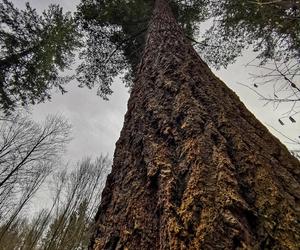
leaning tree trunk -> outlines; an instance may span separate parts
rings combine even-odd
[[[126,249],[130,250],[167,249],[300,249],[300,164],[288,151],[245,107],[236,95],[219,79],[210,70],[197,54],[177,24],[165,0],[157,0],[152,20],[150,24],[144,53],[128,105],[128,109],[120,138],[116,145],[113,168],[102,195],[102,200],[97,217],[96,231],[91,244],[92,249]]]

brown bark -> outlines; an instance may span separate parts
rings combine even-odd
[[[93,249],[287,249],[300,249],[300,164],[288,151],[244,106],[236,95],[219,79],[210,70],[194,50],[177,24],[165,0],[157,0],[152,20],[149,28],[146,46],[138,74],[131,95],[123,129],[116,147],[112,172],[109,176],[102,197],[102,202],[97,215],[97,230],[91,245]]]

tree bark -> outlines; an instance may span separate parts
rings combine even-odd
[[[288,151],[245,107],[236,95],[219,79],[210,70],[195,51],[176,22],[166,0],[157,0],[148,32],[144,53],[128,104],[128,108],[123,129],[116,145],[113,167],[102,195],[102,201],[96,219],[96,231],[91,244],[91,249],[224,249],[300,249],[300,164]]]

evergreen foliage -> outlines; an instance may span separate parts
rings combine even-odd
[[[200,47],[203,57],[209,62],[216,67],[225,66],[234,62],[236,58],[242,54],[243,50],[252,46],[255,51],[259,52],[258,58],[264,63],[272,59],[287,61],[294,59],[300,60],[300,1],[281,0],[279,1],[256,0],[250,1],[234,0],[223,0],[221,1],[210,1],[210,8],[211,12],[210,14],[213,19],[213,24],[205,34]]]
[[[64,94],[63,85],[74,78],[66,76],[62,77],[61,71],[69,67],[74,57],[75,50],[81,48],[79,55],[81,61],[76,70],[76,77],[80,87],[97,88],[97,94],[107,100],[112,91],[111,86],[114,78],[122,72],[126,86],[130,86],[138,68],[139,62],[143,51],[147,30],[155,1],[149,0],[82,0],[78,6],[74,17],[69,13],[64,14],[58,5],[50,5],[47,11],[40,15],[27,4],[25,10],[17,10],[9,0],[1,0],[0,21],[0,44],[1,48],[0,61],[0,104],[4,110],[8,111],[20,104],[25,105],[37,103],[51,98],[50,89],[57,88]],[[259,59],[262,65],[271,60],[279,61],[287,63],[292,61],[298,64],[300,56],[299,46],[300,42],[299,1],[292,1],[284,0],[278,1],[204,0],[171,0],[170,4],[177,20],[184,29],[186,36],[193,41],[198,40],[196,47],[206,61],[217,68],[231,64],[242,54],[244,50],[250,47],[259,52]],[[199,41],[199,33],[200,23],[207,20],[213,20],[213,24]],[[299,68],[294,65],[287,66],[293,74],[297,74]],[[286,71],[279,67],[278,71],[286,76]],[[295,83],[289,77],[291,87],[295,88]]]
[[[265,84],[270,86],[268,92],[259,90],[254,90],[259,96],[263,100],[267,103],[273,103],[275,107],[283,103],[288,103],[290,109],[280,117],[279,122],[283,120],[293,122],[293,117],[299,114],[300,88],[299,84],[300,74],[300,1],[292,0],[278,0],[274,1],[262,0],[253,0],[249,1],[237,0],[223,0],[219,1],[210,1],[210,16],[212,21],[212,25],[203,36],[203,40],[195,45],[204,60],[216,68],[225,67],[235,62],[238,57],[243,55],[246,50],[253,50],[257,57],[249,59],[247,66],[254,66],[254,73],[251,74],[254,88],[258,88]]]
[[[113,77],[122,72],[126,72],[124,79],[125,83],[130,86],[138,67],[142,54],[146,36],[146,32],[152,13],[154,1],[146,0],[130,0],[126,1],[122,0],[109,1],[99,0],[83,0],[78,7],[77,15],[83,30],[86,34],[86,40],[85,49],[81,54],[83,62],[78,69],[78,79],[81,84],[89,87],[98,86],[98,94],[106,99],[108,95],[112,92],[110,88]],[[172,7],[178,21],[184,28],[187,35],[191,37],[198,34],[198,24],[206,18],[208,12],[207,8],[208,0],[193,0],[191,1],[171,1]]]
[[[65,91],[63,85],[71,79],[69,76],[62,77],[59,73],[70,66],[74,56],[74,51],[80,44],[76,25],[70,13],[63,13],[62,8],[57,5],[52,5],[40,15],[27,3],[25,10],[18,10],[9,0],[2,0],[0,3],[0,65],[0,102],[1,108],[7,111],[13,110],[18,105],[25,105],[38,103],[50,98],[49,90],[53,88],[58,88],[63,94]]]

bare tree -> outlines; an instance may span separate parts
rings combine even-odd
[[[281,115],[279,121],[283,126],[284,120],[288,120],[293,123],[297,122],[295,117],[300,113],[300,71],[299,62],[294,60],[286,61],[278,61],[274,60],[274,61],[267,63],[264,65],[252,63],[246,65],[255,69],[255,73],[251,73],[251,78],[253,82],[253,86],[252,90],[256,92],[262,100],[266,102],[266,104],[270,103],[274,105],[275,108],[282,104],[289,104],[288,111]],[[268,91],[268,95],[263,94],[264,90],[261,89],[266,86],[270,90],[272,91]]]
[[[100,202],[100,194],[102,191],[106,177],[111,168],[111,161],[106,157],[101,156],[94,161],[89,158],[86,158],[78,163],[76,167],[71,168],[68,166],[59,169],[55,172],[48,172],[52,175],[48,180],[47,185],[53,195],[53,201],[49,208],[42,209],[37,215],[30,219],[25,209],[37,190],[40,189],[47,171],[41,171],[37,172],[37,176],[32,176],[32,180],[22,194],[18,203],[5,221],[0,223],[0,250],[16,249],[25,250],[44,249],[63,250],[84,249],[88,246],[90,237],[93,231],[94,217]],[[14,244],[9,243],[15,237]]]
[[[238,83],[254,92],[258,96],[259,100],[263,101],[265,105],[272,105],[274,109],[278,111],[277,118],[278,116],[278,123],[283,126],[289,123],[295,123],[299,120],[300,108],[300,71],[299,62],[295,60],[286,61],[278,60],[271,61],[262,65],[257,60],[253,60],[245,66],[255,69],[250,73],[252,84],[244,83]],[[299,159],[300,141],[299,143],[300,136],[292,138],[286,135],[285,126],[280,132],[272,126],[267,124],[268,127],[270,127],[284,138],[287,139],[287,143],[291,145],[290,152]],[[283,112],[279,112],[279,110],[284,110]]]
[[[18,218],[18,219],[14,221],[10,228],[6,233],[5,237],[1,239],[0,249],[3,250],[12,250],[19,249],[18,247],[21,245],[24,237],[24,234],[26,230],[26,226],[28,225],[28,221],[26,219],[22,218]],[[1,225],[0,227],[0,231],[3,231],[3,227],[5,227],[5,225]]]
[[[39,239],[44,231],[45,220],[49,222],[49,220],[47,219],[49,212],[47,209],[42,209],[32,220],[26,228],[26,231],[23,238],[23,242],[19,246],[21,250],[31,250],[38,249],[38,243],[37,239]]]
[[[100,202],[100,194],[104,186],[104,182],[110,168],[111,164],[107,157],[100,156],[94,163],[88,157],[78,164],[77,168],[67,175],[59,175],[55,177],[55,182],[58,187],[64,186],[62,191],[59,187],[58,189],[60,194],[60,206],[58,201],[57,203],[57,212],[54,216],[43,244],[43,249],[62,249],[85,249],[87,246],[93,220]]]
[[[18,180],[20,181],[27,176],[26,172],[30,171],[34,165],[53,161],[62,151],[65,145],[70,139],[70,126],[66,120],[59,116],[48,116],[43,125],[40,125],[27,118],[20,115],[17,115],[7,119],[2,119],[2,122],[0,130],[1,135],[0,148],[0,166],[1,170],[0,175],[0,187],[7,185],[13,180],[15,176],[19,176]]]
[[[6,221],[16,211],[20,210],[17,214],[20,212],[53,169],[56,161],[64,150],[66,144],[70,139],[70,125],[62,116],[48,116],[45,120],[43,124],[39,124],[24,116],[18,114],[10,117],[1,118],[0,123],[0,217],[2,221]]]
[[[36,171],[28,182],[24,184],[23,190],[24,190],[21,194],[21,196],[17,205],[13,210],[8,220],[6,218],[2,218],[6,221],[5,225],[0,232],[0,245],[3,238],[15,220],[16,220],[20,213],[32,198],[37,191],[44,182],[46,177],[48,176],[51,170],[48,165],[39,168],[40,171]]]
[[[292,149],[290,149],[290,152],[292,155],[300,160],[300,137],[294,139],[289,137],[283,133],[272,126],[268,124],[266,125],[269,127],[277,133],[281,135],[286,141],[286,143],[291,145],[292,147]]]

